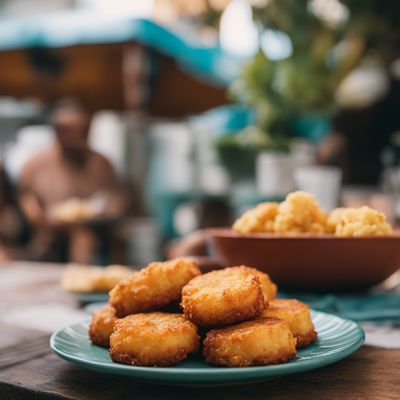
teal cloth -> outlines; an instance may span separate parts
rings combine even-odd
[[[302,293],[282,293],[280,297],[291,298],[295,298],[308,304],[314,309],[338,315],[345,318],[351,319],[358,322],[370,322],[380,324],[385,324],[400,325],[400,294],[395,292],[383,292],[381,293],[371,293],[355,295],[341,295],[333,294],[321,295]]]

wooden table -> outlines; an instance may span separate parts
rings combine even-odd
[[[223,399],[231,400],[250,399],[336,399],[353,399],[400,400],[400,350],[388,350],[365,346],[348,358],[333,365],[314,371],[258,384],[213,388],[185,388],[143,384],[125,378],[102,375],[77,367],[62,360],[55,356],[47,345],[49,334],[39,330],[21,326],[13,322],[8,324],[6,314],[25,307],[47,307],[52,303],[76,309],[78,305],[58,287],[61,270],[60,265],[32,264],[21,263],[0,267],[0,361],[7,354],[13,355],[7,365],[0,366],[0,399],[89,399],[93,400],[100,399]]]

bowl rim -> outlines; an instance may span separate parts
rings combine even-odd
[[[365,240],[369,241],[374,240],[400,240],[400,228],[394,229],[392,235],[380,236],[338,237],[331,233],[323,233],[319,234],[307,233],[290,233],[286,234],[282,233],[265,232],[255,233],[240,233],[233,231],[231,227],[217,227],[206,229],[207,235],[213,237],[226,238],[250,240],[252,239],[287,240],[327,240],[344,241]]]

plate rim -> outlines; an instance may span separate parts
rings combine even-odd
[[[361,326],[356,322],[352,320],[343,318],[336,315],[319,311],[311,310],[313,317],[320,315],[327,317],[333,317],[343,321],[350,322],[356,330],[358,335],[357,339],[352,343],[341,350],[332,354],[328,353],[322,357],[305,360],[300,364],[294,363],[288,363],[273,365],[233,368],[208,366],[211,368],[196,368],[184,367],[179,369],[172,367],[155,367],[133,366],[119,364],[115,363],[111,364],[107,364],[103,362],[97,361],[86,360],[74,355],[71,355],[58,348],[56,342],[58,338],[66,329],[88,323],[83,321],[63,327],[52,334],[50,340],[50,346],[53,352],[60,357],[79,366],[98,371],[102,373],[108,373],[128,376],[133,379],[151,381],[152,377],[144,376],[152,373],[154,380],[166,380],[169,378],[174,378],[175,383],[180,375],[183,381],[187,377],[199,383],[230,381],[234,378],[247,379],[271,378],[286,375],[290,375],[310,370],[320,368],[332,364],[349,356],[361,347],[365,340],[365,333]],[[211,373],[214,377],[213,379],[203,379],[210,376]]]

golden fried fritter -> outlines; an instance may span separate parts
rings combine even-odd
[[[286,322],[275,318],[260,318],[256,320],[244,322],[239,324],[219,329],[215,329],[208,332],[204,343],[203,354],[207,363],[219,366],[238,367],[284,363],[296,356],[296,342]]]
[[[115,322],[117,318],[115,314],[115,310],[112,306],[107,305],[98,310],[93,314],[89,328],[89,336],[92,342],[100,346],[109,347],[109,342],[110,336],[113,330]]]
[[[131,314],[140,312],[158,310],[166,306],[171,303],[180,299],[182,287],[186,284],[193,278],[201,273],[196,262],[191,259],[180,258],[164,262],[156,262],[149,264],[149,266],[134,274],[132,277],[122,281],[110,291],[110,303],[116,310],[118,318]]]
[[[269,202],[258,204],[255,208],[251,209],[246,212],[238,219],[234,222],[232,229],[237,232],[241,233],[264,232],[273,232],[274,222],[275,218],[277,214],[279,203]]]
[[[296,191],[287,196],[284,202],[280,203],[274,225],[274,231],[281,233],[299,233],[303,232],[312,233],[324,233],[326,228],[327,212],[320,208],[314,195],[300,191]]]
[[[142,313],[131,315],[117,321],[110,339],[110,356],[112,360],[118,363],[133,365],[150,366],[168,366],[176,364],[185,359],[189,353],[196,353],[199,348],[199,338],[196,325],[191,322],[182,314],[171,314],[159,312],[155,312],[146,314]]]
[[[214,326],[232,324],[259,316],[265,307],[265,303],[260,278],[245,267],[233,267],[210,272],[192,279],[182,290],[182,307],[186,316],[200,326]]]
[[[297,347],[299,348],[304,347],[316,340],[317,336],[311,317],[308,305],[305,304],[297,300],[291,299],[274,299],[269,302],[269,306],[262,312],[262,317],[275,317],[283,320],[287,322],[291,331],[297,342]]]
[[[348,211],[341,216],[336,227],[336,236],[345,237],[357,237],[380,236],[385,236],[393,234],[390,224],[386,221],[386,217],[384,213],[372,209],[366,206],[359,208]]]
[[[271,281],[269,275],[255,268],[244,266],[240,266],[244,268],[245,268],[251,273],[252,273],[257,276],[260,280],[262,287],[263,294],[266,301],[266,306],[268,303],[268,301],[275,298],[277,293],[277,285]]]

